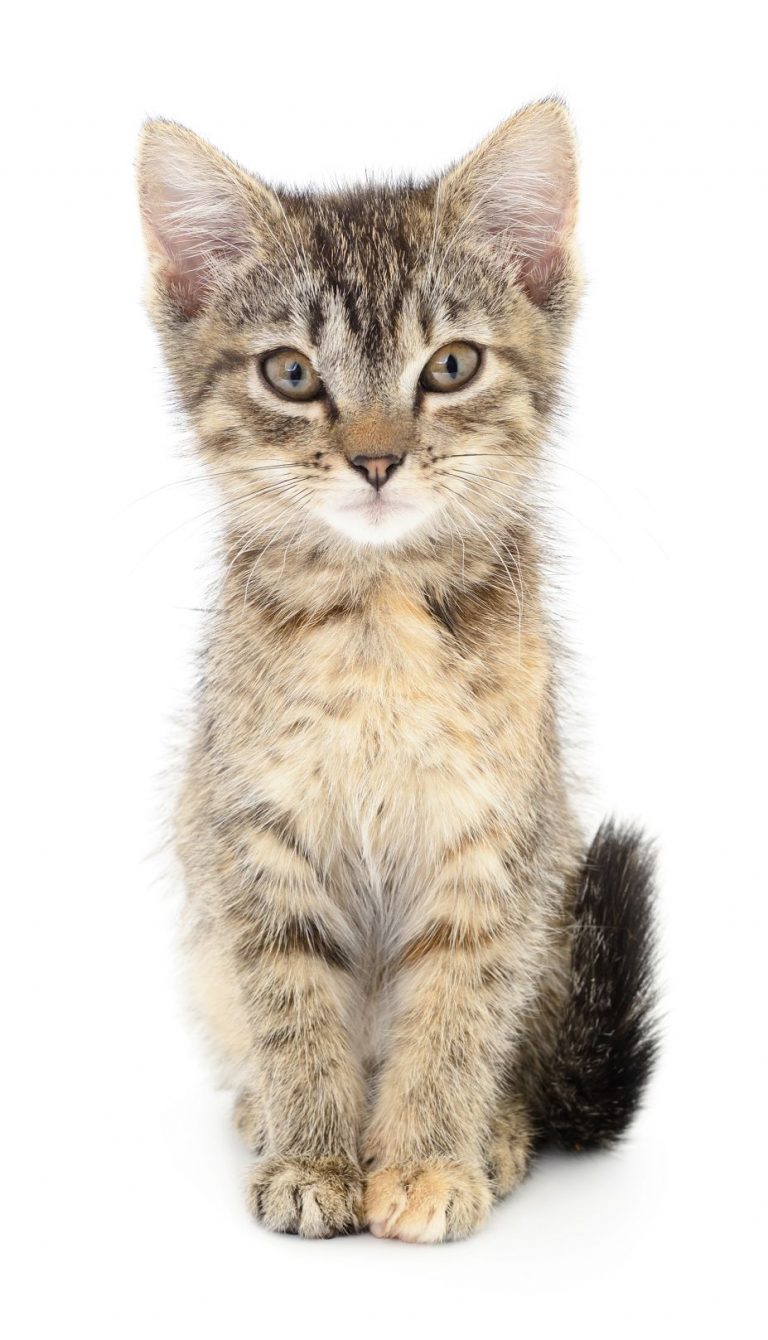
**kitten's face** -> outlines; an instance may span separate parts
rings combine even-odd
[[[516,118],[444,179],[422,187],[369,188],[328,196],[279,195],[237,169],[186,131],[158,122],[147,129],[142,170],[143,206],[154,264],[153,308],[180,393],[227,506],[228,523],[243,543],[345,544],[349,550],[417,546],[443,538],[459,544],[504,533],[523,500],[556,386],[558,360],[577,290],[569,246],[574,208],[573,151],[562,109],[545,103]]]

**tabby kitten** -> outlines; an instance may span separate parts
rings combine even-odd
[[[237,1092],[236,1122],[259,1158],[249,1179],[250,1207],[272,1229],[318,1238],[360,1229],[419,1243],[464,1237],[521,1178],[539,1141],[578,1147],[608,1144],[626,1128],[653,1055],[649,856],[637,835],[604,826],[587,852],[565,790],[555,707],[557,651],[545,608],[533,488],[557,399],[559,371],[580,288],[573,241],[577,188],[573,134],[563,106],[551,101],[528,107],[437,180],[312,194],[269,187],[177,124],[153,120],[145,129],[140,156],[140,199],[151,264],[150,305],[179,398],[223,499],[223,574],[206,652],[197,725],[178,814],[178,844],[188,883],[188,948],[196,994]]]

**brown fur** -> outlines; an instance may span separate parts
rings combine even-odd
[[[580,286],[572,245],[575,193],[574,145],[563,108],[546,102],[519,115],[438,181],[315,195],[270,190],[177,125],[151,123],[143,141],[139,184],[153,269],[149,303],[180,398],[223,499],[223,574],[209,637],[194,740],[178,816],[179,847],[188,885],[188,946],[197,997],[239,1092],[237,1122],[262,1159],[252,1175],[250,1205],[274,1229],[321,1237],[368,1224],[376,1234],[426,1241],[467,1235],[524,1174],[535,1128],[537,1093],[567,994],[570,902],[584,847],[564,793],[556,717],[553,637],[545,609],[532,487],[557,396],[559,367]],[[328,520],[349,489],[366,504],[368,484],[347,463],[357,454],[406,456],[387,490],[421,509],[419,523],[380,544],[342,532]],[[327,385],[328,399],[301,404],[280,400],[262,381],[260,355],[287,346],[307,354]],[[434,350],[456,338],[483,348],[481,371],[468,387],[444,396],[419,389],[419,372]]]

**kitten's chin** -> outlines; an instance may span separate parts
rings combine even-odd
[[[333,530],[360,545],[377,546],[394,545],[423,526],[434,509],[401,502],[389,501],[379,496],[372,503],[335,506],[326,506],[320,509],[320,515]]]

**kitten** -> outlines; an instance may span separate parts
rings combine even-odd
[[[199,710],[178,817],[178,844],[188,883],[188,949],[198,999],[238,1092],[235,1120],[260,1159],[249,1178],[250,1208],[271,1229],[322,1237],[367,1227],[376,1235],[425,1242],[464,1237],[521,1180],[540,1141],[576,1148],[609,1144],[625,1130],[647,1077],[654,1052],[650,857],[638,834],[604,825],[587,851],[565,790],[555,706],[557,650],[545,605],[532,487],[557,400],[560,365],[580,290],[573,240],[577,187],[573,134],[563,107],[553,100],[524,109],[438,180],[313,194],[270,188],[176,123],[150,121],[140,148],[140,199],[151,263],[150,306],[178,394],[224,502],[224,578],[208,640]]]

